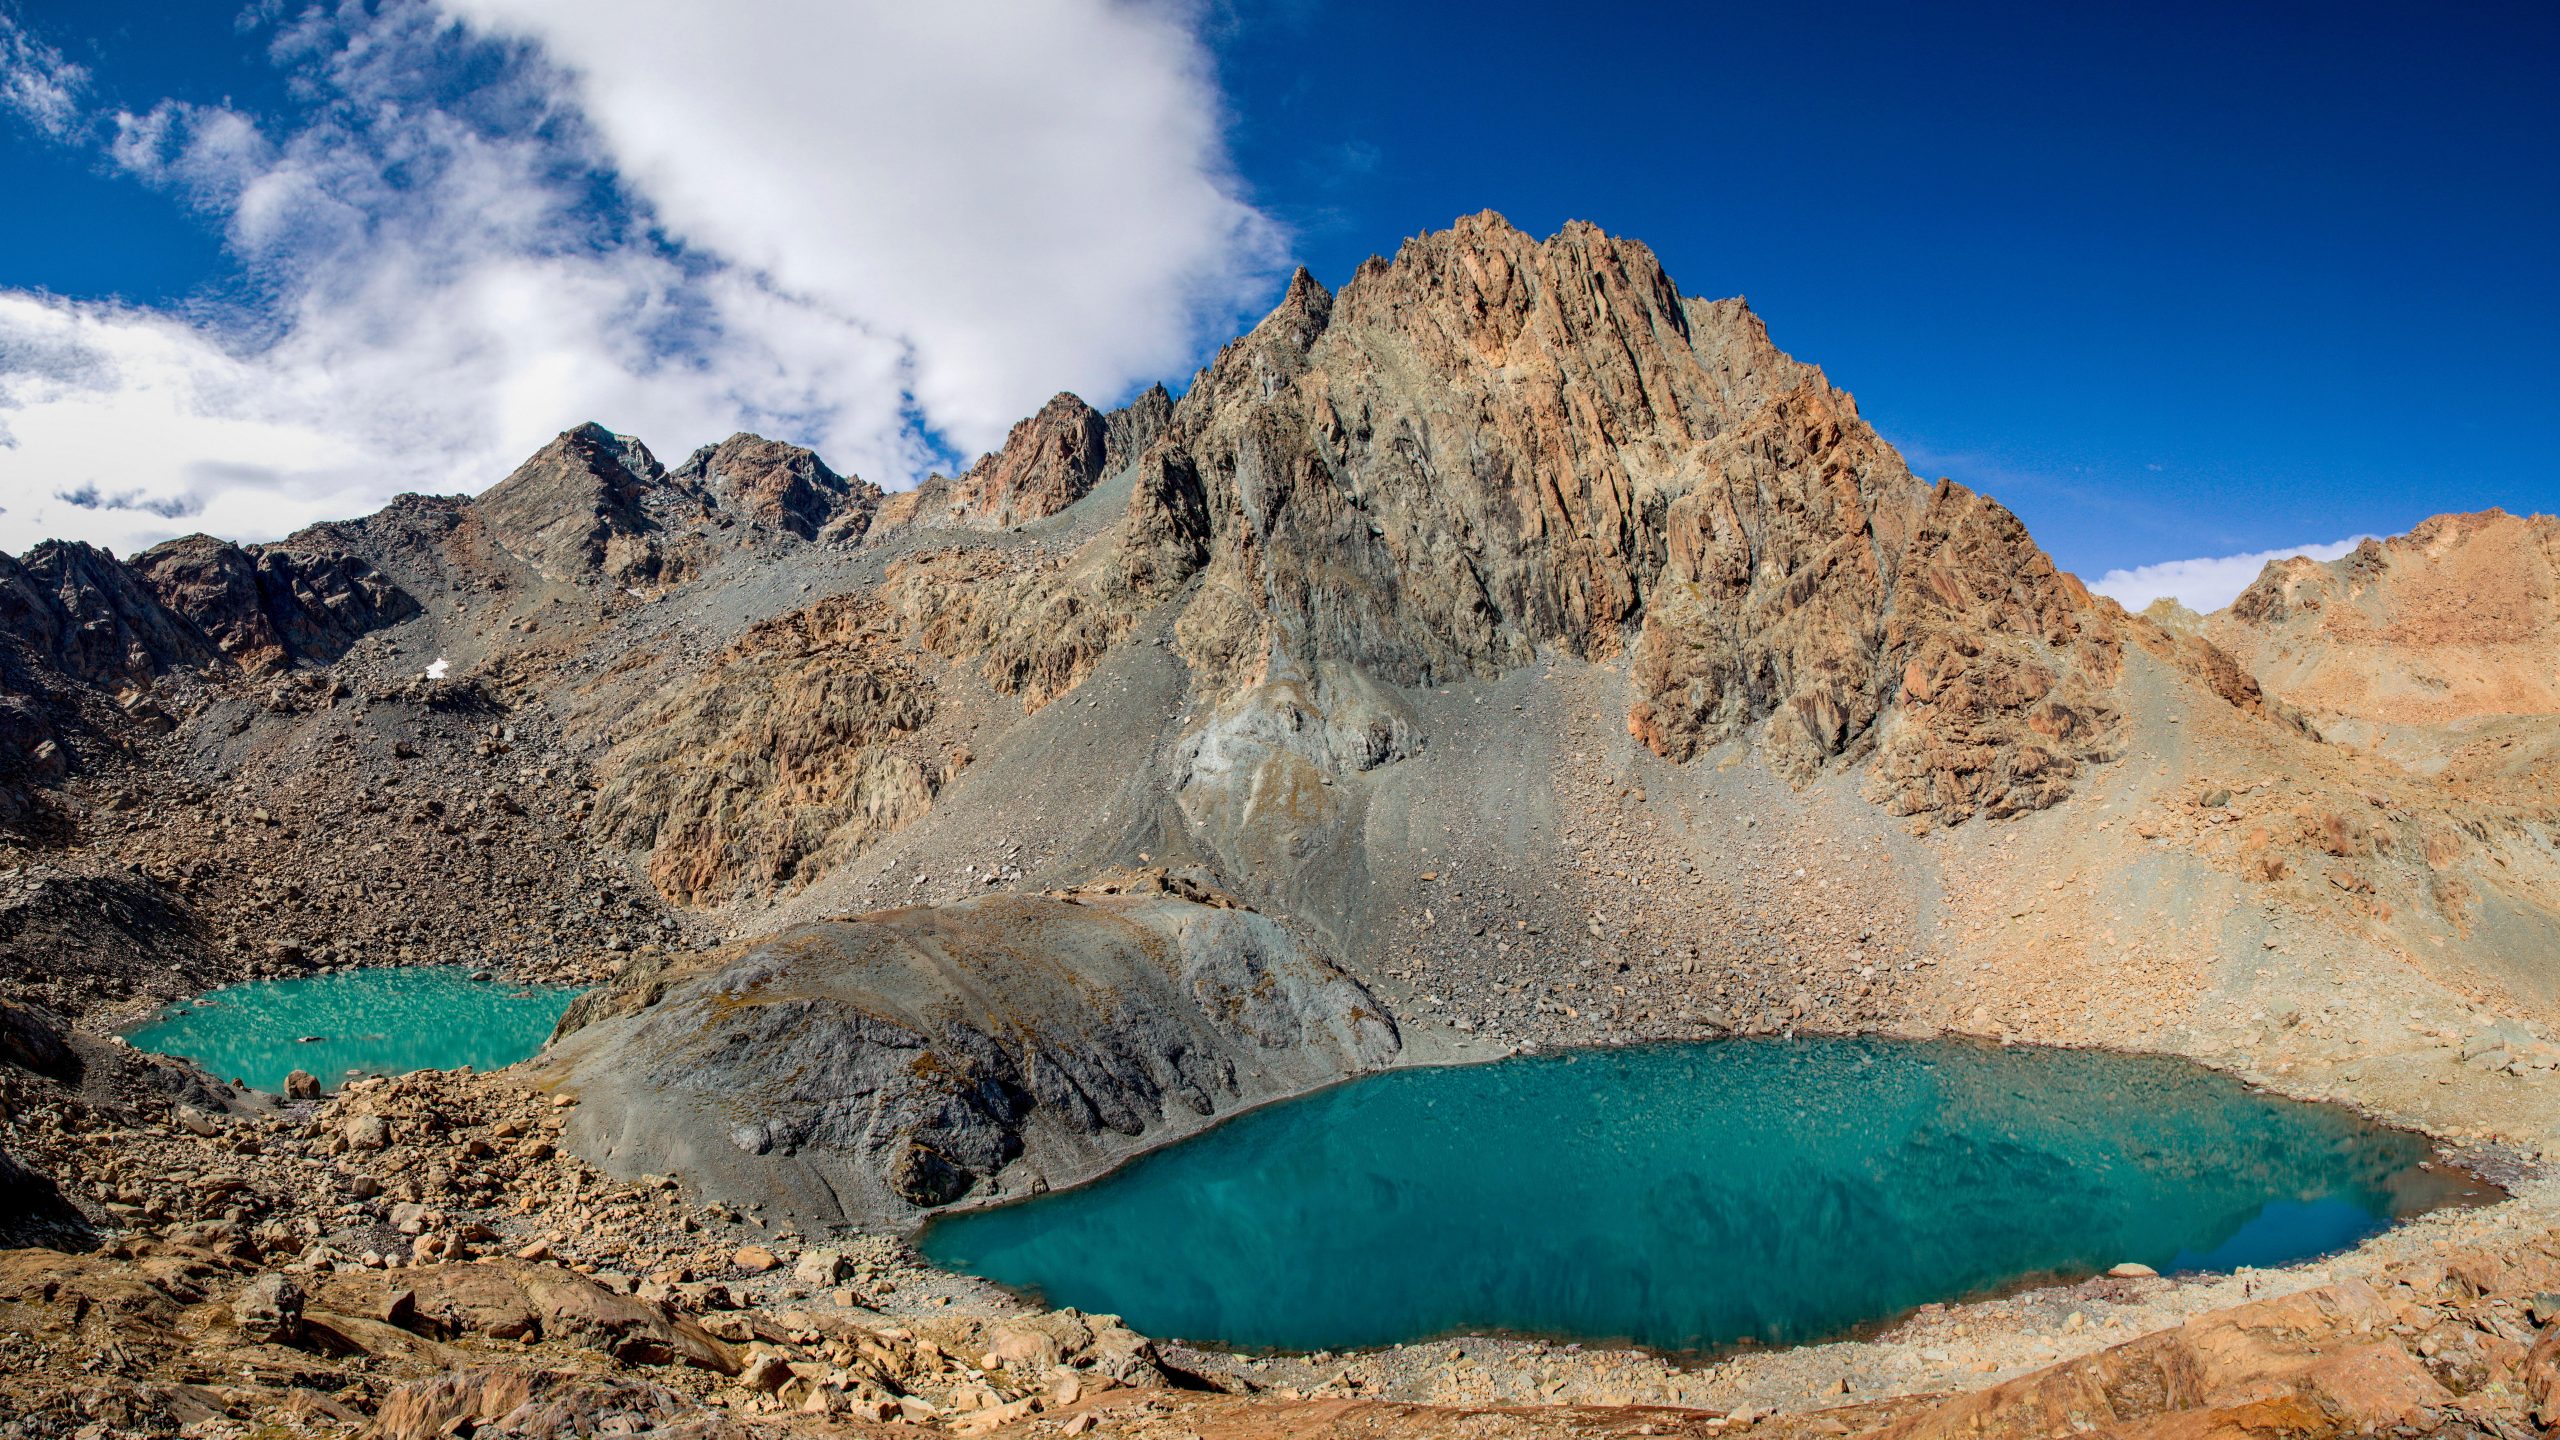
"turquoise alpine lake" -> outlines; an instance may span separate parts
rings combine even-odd
[[[219,1079],[243,1079],[254,1089],[280,1093],[290,1072],[301,1068],[332,1089],[351,1075],[404,1073],[421,1069],[497,1068],[528,1058],[540,1049],[578,990],[472,980],[470,970],[445,965],[359,969],[298,978],[250,982],[211,992],[126,1035],[137,1049],[190,1059]]]
[[[929,1259],[1062,1305],[1121,1315],[1142,1333],[1252,1349],[1337,1350],[1466,1333],[1509,1333],[1684,1351],[1832,1338],[1932,1302],[2085,1277],[2125,1261],[2168,1272],[2274,1265],[2336,1251],[2417,1212],[2495,1193],[2482,1181],[2430,1163],[2430,1142],[2332,1107],[2282,1100],[2181,1060],[2081,1051],[1860,1037],[1641,1046],[1380,1074],[1251,1112],[1074,1189],[938,1220],[921,1241]]]

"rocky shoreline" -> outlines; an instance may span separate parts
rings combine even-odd
[[[1040,1311],[989,1285],[937,1272],[891,1235],[803,1236],[776,1218],[689,1193],[675,1180],[612,1178],[559,1149],[576,1101],[536,1087],[523,1067],[486,1075],[429,1073],[353,1084],[338,1095],[164,1127],[131,1110],[111,1129],[84,1106],[11,1093],[22,1143],[55,1172],[96,1176],[88,1202],[130,1228],[86,1260],[27,1250],[0,1256],[0,1341],[16,1350],[0,1393],[29,1408],[15,1435],[68,1434],[101,1418],[48,1379],[80,1349],[80,1325],[57,1318],[68,1297],[139,1287],[170,1312],[167,1335],[87,1336],[124,1352],[84,1393],[146,1427],[148,1406],[202,1406],[184,1379],[207,1343],[237,1346],[262,1323],[290,1366],[339,1367],[322,1406],[308,1384],[230,1384],[217,1408],[246,1424],[299,1405],[291,1423],[314,1434],[370,1416],[388,1434],[419,1405],[476,1405],[506,1385],[463,1399],[426,1392],[496,1355],[511,1371],[542,1371],[563,1356],[644,1382],[672,1414],[851,1417],[972,1434],[1044,1433],[1089,1412],[1112,1433],[1171,1434],[1177,1418],[1236,1404],[1275,1409],[1348,1403],[1462,1413],[1517,1408],[1649,1409],[1680,1433],[1777,1432],[1802,1421],[1906,1407],[2097,1363],[2124,1348],[2169,1344],[2275,1304],[2385,1306],[2394,1319],[2331,1316],[2348,1331],[2411,1338],[2410,1358],[2441,1385],[2471,1377],[2431,1408],[2482,1423],[2520,1409],[2519,1367],[2542,1322],[2528,1314],[2560,1280],[2560,1183],[2534,1166],[2497,1205],[2425,1215],[2323,1262],[2214,1277],[2102,1278],[1922,1309],[1865,1337],[1782,1350],[1677,1358],[1594,1345],[1475,1335],[1346,1354],[1252,1356],[1152,1344],[1101,1319]],[[2437,1333],[2468,1336],[2461,1374],[2449,1370]],[[181,1312],[229,1315],[193,1338]],[[2529,1280],[2483,1279],[2522,1264]]]

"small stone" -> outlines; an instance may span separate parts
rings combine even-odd
[[[387,1148],[390,1138],[387,1124],[381,1117],[373,1115],[358,1115],[348,1118],[342,1130],[343,1137],[350,1148],[360,1150],[381,1150]]]
[[[812,1250],[802,1254],[792,1270],[795,1283],[820,1288],[834,1286],[851,1274],[853,1266],[841,1253],[831,1250]]]
[[[253,1281],[235,1300],[231,1311],[244,1336],[254,1344],[289,1344],[300,1335],[304,1298],[300,1288],[285,1274],[270,1272]]]
[[[2152,1267],[2136,1262],[2124,1262],[2113,1266],[2106,1272],[2109,1278],[2127,1279],[2156,1277],[2158,1272]]]
[[[521,1247],[515,1252],[516,1258],[530,1262],[541,1262],[552,1258],[552,1249],[548,1241],[538,1239]]]
[[[284,1091],[286,1098],[294,1100],[319,1099],[322,1094],[322,1087],[316,1077],[303,1070],[295,1069],[285,1078]]]
[[[779,1389],[793,1378],[793,1373],[787,1363],[772,1354],[758,1354],[751,1359],[740,1372],[737,1378],[740,1385],[750,1390],[768,1393]]]
[[[770,1248],[760,1245],[747,1245],[738,1249],[733,1256],[733,1264],[739,1269],[752,1274],[761,1274],[776,1269],[781,1263],[780,1258]]]
[[[735,1313],[701,1315],[697,1323],[708,1333],[725,1342],[742,1344],[753,1340],[755,1335],[752,1323],[746,1316]]]

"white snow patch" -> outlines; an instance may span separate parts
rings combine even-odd
[[[450,661],[440,656],[427,666],[424,672],[424,678],[430,681],[440,681],[447,677]]]

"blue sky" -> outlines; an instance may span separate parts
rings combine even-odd
[[[2560,222],[2556,12],[2532,6],[1631,6],[1586,16],[1528,4],[1375,5],[1313,0],[1139,9],[1086,0],[923,23],[860,6],[775,3],[713,31],[671,0],[424,0],[317,17],[291,5],[0,2],[0,76],[69,77],[59,106],[19,86],[0,165],[18,219],[0,228],[0,295],[35,296],[16,342],[0,309],[0,423],[23,442],[0,452],[0,509],[136,544],[171,528],[299,523],[365,498],[384,450],[423,488],[476,489],[580,407],[678,453],[739,423],[796,436],[887,482],[965,457],[1061,385],[1106,402],[1153,378],[1179,379],[1302,262],[1331,284],[1403,237],[1487,207],[1540,234],[1574,217],[1650,242],[1686,290],[1749,296],[1783,347],[1822,365],[1925,476],[1953,475],[2011,504],[2064,566],[2085,574],[2397,531],[2444,509],[2560,509],[2547,436],[2560,416],[2560,290],[2549,257]],[[111,443],[136,395],[174,408],[140,433],[187,464],[155,470]],[[90,392],[91,412],[41,410],[105,369],[134,379]],[[71,513],[49,496],[82,484],[133,504]],[[478,363],[498,379],[446,398],[430,380]],[[245,403],[216,427],[192,410]]]
[[[2082,572],[2405,528],[2447,509],[2560,509],[2560,471],[2548,439],[2560,408],[2560,83],[2560,9],[2546,5],[1660,5],[1557,24],[1551,7],[1491,0],[1455,14],[1435,7],[1305,3],[1275,15],[1247,7],[1222,53],[1239,114],[1238,160],[1321,278],[1338,281],[1362,255],[1469,208],[1492,207],[1539,234],[1575,216],[1650,242],[1686,291],[1747,295],[1784,348],[1823,366],[1922,473],[1975,483],[2016,509],[2063,565]]]

